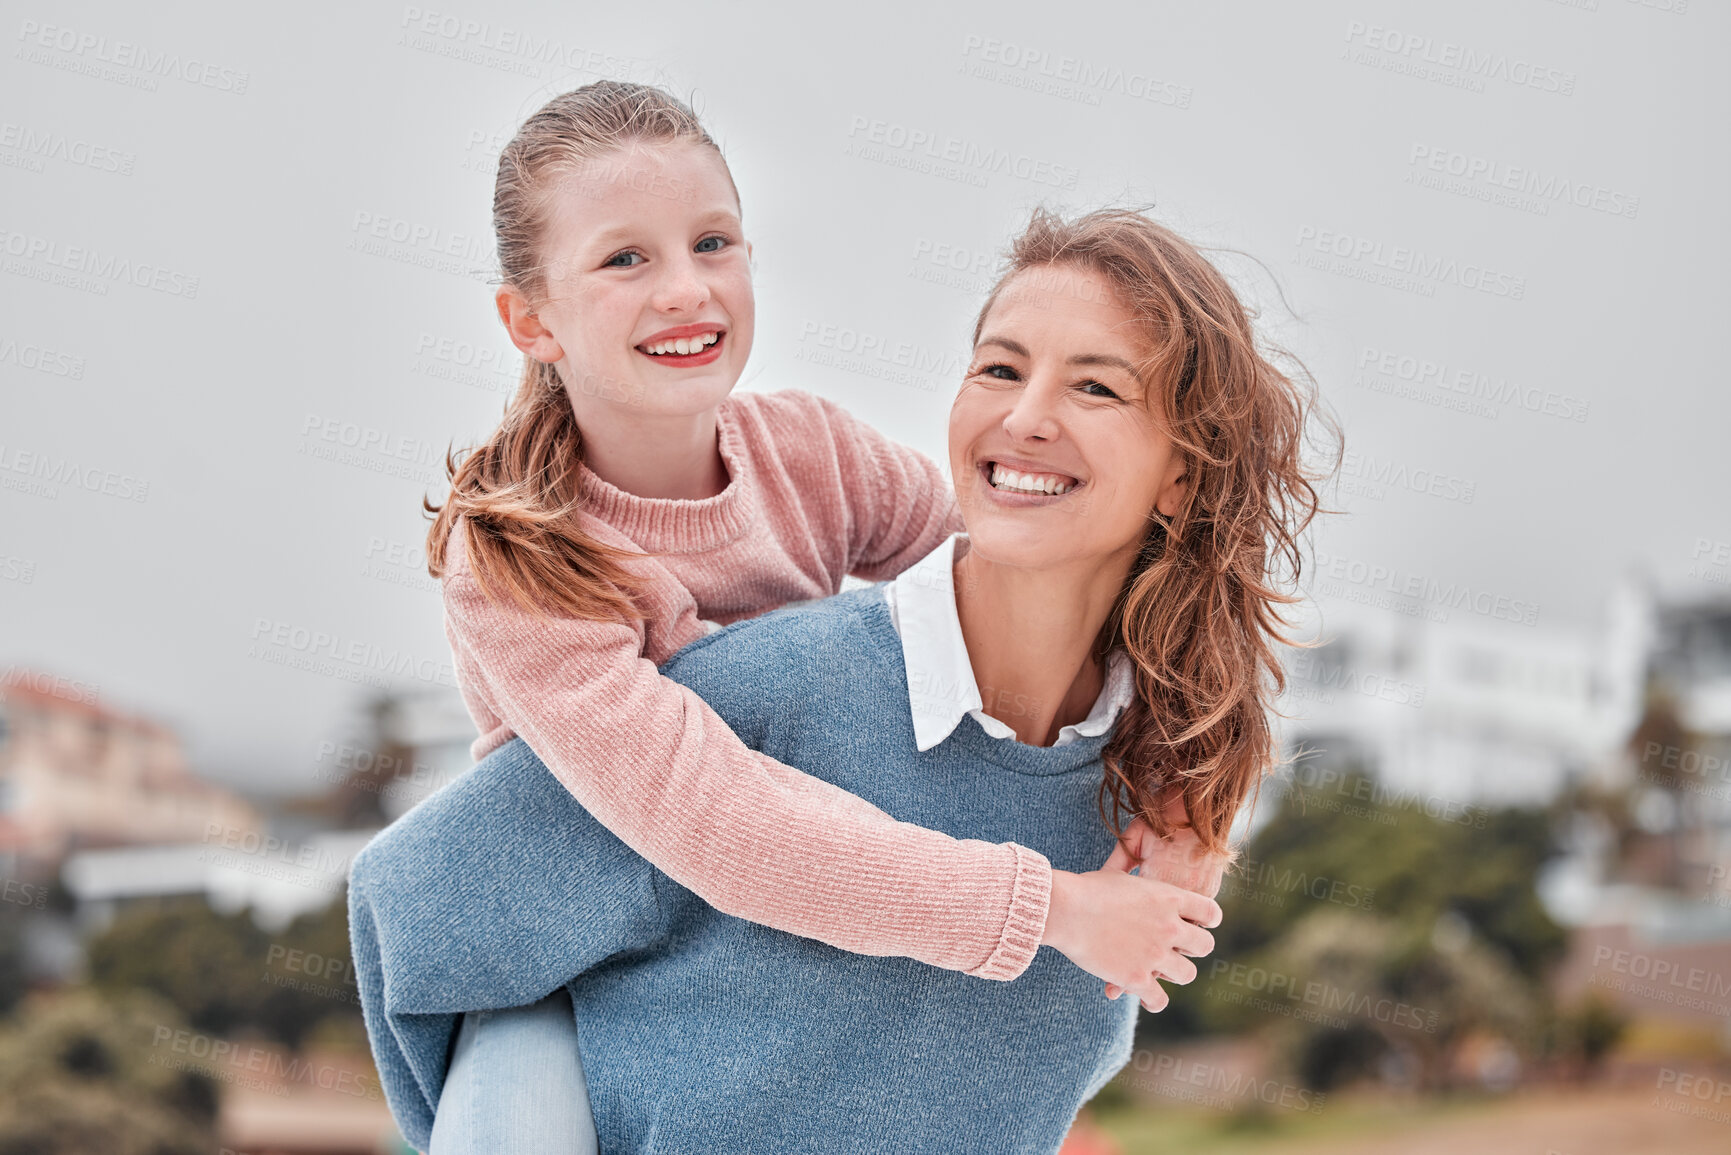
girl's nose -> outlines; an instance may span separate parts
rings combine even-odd
[[[710,295],[707,285],[692,260],[688,257],[671,259],[662,266],[662,275],[657,284],[654,299],[655,306],[665,312],[691,312],[706,304]]]

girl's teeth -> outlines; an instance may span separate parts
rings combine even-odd
[[[711,332],[694,337],[674,339],[644,346],[644,350],[651,355],[660,355],[669,354],[686,355],[698,352],[719,340],[719,333]]]
[[[1060,480],[1056,475],[1023,474],[995,464],[991,467],[990,484],[996,488],[1020,492],[1056,495],[1065,493],[1072,487],[1071,483]]]

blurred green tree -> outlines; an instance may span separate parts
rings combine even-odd
[[[1144,1030],[1165,1038],[1195,1030],[1264,1032],[1301,1081],[1321,1091],[1372,1073],[1433,1088],[1451,1081],[1451,1051],[1476,1031],[1503,1038],[1529,1053],[1542,1050],[1549,1013],[1544,974],[1566,947],[1566,932],[1547,915],[1534,888],[1539,868],[1555,851],[1550,815],[1538,809],[1470,807],[1382,787],[1373,777],[1349,769],[1332,775],[1299,774],[1301,780],[1326,782],[1321,789],[1264,796],[1274,814],[1251,840],[1220,893],[1225,920],[1215,932],[1216,948],[1191,986],[1172,989],[1172,1005],[1158,1016],[1145,1016]]]
[[[216,1083],[201,1071],[176,1069],[157,1042],[182,1024],[173,1007],[155,996],[136,992],[116,998],[82,990],[54,996],[39,996],[24,1005],[17,1020],[0,1031],[0,1151],[10,1155],[206,1155],[217,1148],[216,1122],[219,1102]]]
[[[1566,947],[1566,932],[1546,914],[1534,885],[1540,866],[1556,852],[1549,813],[1538,809],[1464,807],[1382,788],[1374,778],[1349,774],[1321,791],[1292,791],[1268,801],[1277,809],[1245,850],[1240,870],[1229,875],[1221,897],[1226,918],[1216,934],[1217,954],[1227,958],[1250,953],[1272,942],[1319,905],[1379,912],[1428,935],[1444,912],[1458,913],[1484,941],[1506,953],[1517,971],[1536,981]],[[1326,900],[1283,890],[1288,877],[1341,883],[1370,898],[1352,906],[1350,891]],[[1427,810],[1451,816],[1431,817]]]
[[[8,1015],[23,997],[27,986],[23,940],[23,916],[11,910],[0,910],[0,1017]]]
[[[90,983],[104,991],[148,990],[168,999],[195,1029],[224,1036],[251,1030],[296,1050],[327,1019],[360,1019],[349,961],[346,903],[340,898],[325,909],[302,916],[274,937],[259,928],[247,913],[219,914],[199,899],[175,900],[124,912],[87,946]]]

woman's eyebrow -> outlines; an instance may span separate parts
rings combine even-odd
[[[1092,366],[1107,366],[1120,368],[1136,377],[1136,369],[1130,362],[1123,358],[1114,355],[1098,354],[1079,354],[1069,358],[1066,363],[1071,365]]]
[[[1028,350],[1020,344],[1007,338],[999,337],[987,337],[978,342],[979,346],[994,345],[1001,347],[1013,354],[1025,358],[1031,356]]]
[[[1138,373],[1133,364],[1124,358],[1107,354],[1076,354],[1067,359],[1066,364],[1081,366],[1104,366],[1120,368],[1134,376]],[[984,337],[978,344],[980,348],[989,345],[998,346],[1015,355],[1027,358],[1031,356],[1027,348],[1015,341],[1005,337]]]

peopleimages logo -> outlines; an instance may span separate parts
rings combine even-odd
[[[85,359],[80,356],[8,337],[0,336],[0,364],[9,364],[53,376],[67,377],[76,380],[83,378],[85,370]]]
[[[1343,454],[1340,475],[1342,492],[1351,492],[1381,500],[1386,489],[1403,490],[1467,504],[1472,504],[1476,493],[1476,482],[1424,467],[1413,467],[1401,462],[1349,450]]]
[[[1218,1110],[1244,1111],[1247,1107],[1272,1106],[1300,1112],[1319,1113],[1324,1109],[1327,1095],[1298,1085],[1260,1078],[1249,1072],[1172,1055],[1141,1050],[1133,1055],[1129,1068],[1143,1077],[1130,1076],[1129,1082],[1134,1086],[1171,1098]]]
[[[1278,867],[1264,860],[1242,858],[1233,872],[1225,877],[1223,888],[1237,895],[1252,888],[1277,895],[1304,894],[1315,900],[1331,902],[1348,908],[1371,910],[1376,890],[1321,875],[1313,875],[1287,867]]]
[[[967,35],[964,41],[962,71],[967,75],[1095,106],[1101,104],[1101,93],[1113,93],[1137,100],[1183,109],[1190,105],[1194,90],[1188,86],[1129,69],[1100,64],[1086,59],[1024,46],[994,37]]]
[[[1393,566],[1316,551],[1317,581],[1314,594],[1367,604],[1444,624],[1450,610],[1463,609],[1487,618],[1529,626],[1537,626],[1539,605],[1454,581],[1445,582]]]
[[[800,361],[859,374],[929,392],[935,392],[945,387],[945,383],[959,379],[966,368],[966,361],[953,351],[941,351],[879,334],[821,321],[807,319],[802,325],[800,346],[793,356]]]
[[[845,155],[984,187],[990,175],[1004,175],[1055,188],[1075,189],[1080,170],[1023,153],[994,147],[925,128],[855,114],[850,119]]]
[[[336,418],[308,414],[303,424],[302,439],[297,452],[303,455],[390,476],[437,485],[444,476],[445,453],[436,443]]]
[[[1564,203],[1601,213],[1635,219],[1639,208],[1639,198],[1619,190],[1526,166],[1511,165],[1499,160],[1420,143],[1412,145],[1409,156],[1409,180],[1419,176],[1419,183],[1449,191],[1459,191],[1442,184],[1428,184],[1424,178],[1431,176],[1446,176],[1478,189],[1487,200],[1504,193],[1525,195],[1538,203],[1539,215],[1546,215],[1549,203]],[[1528,207],[1516,200],[1509,202],[1512,207]]]
[[[16,687],[60,698],[67,701],[95,705],[99,699],[99,688],[92,684],[22,669],[16,666],[9,666],[0,675],[0,693]]]
[[[250,657],[385,688],[380,675],[405,678],[453,688],[457,685],[454,668],[447,662],[415,655],[407,651],[288,622],[261,617],[256,619],[251,634]]]
[[[1436,284],[1448,284],[1498,297],[1523,300],[1527,278],[1506,271],[1401,245],[1386,245],[1382,240],[1303,225],[1296,239],[1299,263],[1308,267],[1433,297]]]
[[[0,254],[12,259],[4,262],[4,271],[107,296],[109,283],[123,283],[187,299],[196,299],[201,278],[159,264],[137,261],[117,253],[88,246],[68,245],[57,239],[0,227]]]
[[[1268,1004],[1257,1008],[1267,1010],[1278,1008],[1280,1000],[1312,1006],[1322,1015],[1336,1016],[1343,1013],[1379,1023],[1434,1035],[1440,1020],[1440,1013],[1390,998],[1340,987],[1324,980],[1309,980],[1277,970],[1220,959],[1211,961],[1209,980],[1211,988],[1220,982],[1253,994],[1266,996]],[[1338,1018],[1331,1026],[1343,1027],[1348,1024]],[[1219,997],[1227,992],[1210,991],[1210,997]],[[1227,997],[1225,1001],[1243,1002],[1247,1000]]]
[[[17,57],[55,68],[117,80],[148,91],[157,91],[157,79],[178,79],[193,85],[239,95],[246,93],[251,74],[243,70],[218,65],[173,51],[160,50],[72,28],[23,20],[16,39],[23,43]]]
[[[1377,64],[1392,71],[1406,71],[1429,80],[1423,66],[1442,70],[1476,86],[1475,90],[1482,91],[1484,81],[1497,81],[1563,96],[1573,95],[1576,84],[1576,74],[1505,53],[1480,49],[1446,40],[1354,20],[1347,23],[1346,38],[1349,53],[1355,48],[1375,55],[1365,59],[1352,58],[1358,63]]]
[[[1399,705],[1421,708],[1426,696],[1426,686],[1347,664],[1335,664],[1320,660],[1315,653],[1301,651],[1290,658],[1287,667],[1293,679],[1288,685],[1288,692],[1296,697],[1315,699],[1329,705],[1334,700],[1332,691],[1339,690]]]
[[[125,501],[144,502],[149,496],[149,481],[112,470],[81,463],[69,457],[56,457],[50,453],[26,450],[0,443],[0,484],[6,488],[25,491],[52,499],[58,496],[58,486],[95,493]],[[16,478],[2,475],[12,475],[31,480],[27,483],[18,482]]]
[[[1553,390],[1524,385],[1509,378],[1495,376],[1470,366],[1452,365],[1447,361],[1364,345],[1360,348],[1356,362],[1355,384],[1381,392],[1402,392],[1401,386],[1417,386],[1422,390],[1457,395],[1458,404],[1517,407],[1533,413],[1579,422],[1586,421],[1591,407],[1589,401]],[[1495,408],[1488,408],[1483,415],[1497,416]]]
[[[75,166],[122,175],[132,175],[136,158],[133,153],[53,131],[40,130],[8,121],[0,123],[0,148],[32,160],[31,171],[42,171],[41,161],[54,160]]]
[[[538,78],[555,76],[557,69],[615,79],[660,83],[665,79],[653,61],[621,56],[517,27],[406,5],[400,21],[399,44],[419,51]]]

